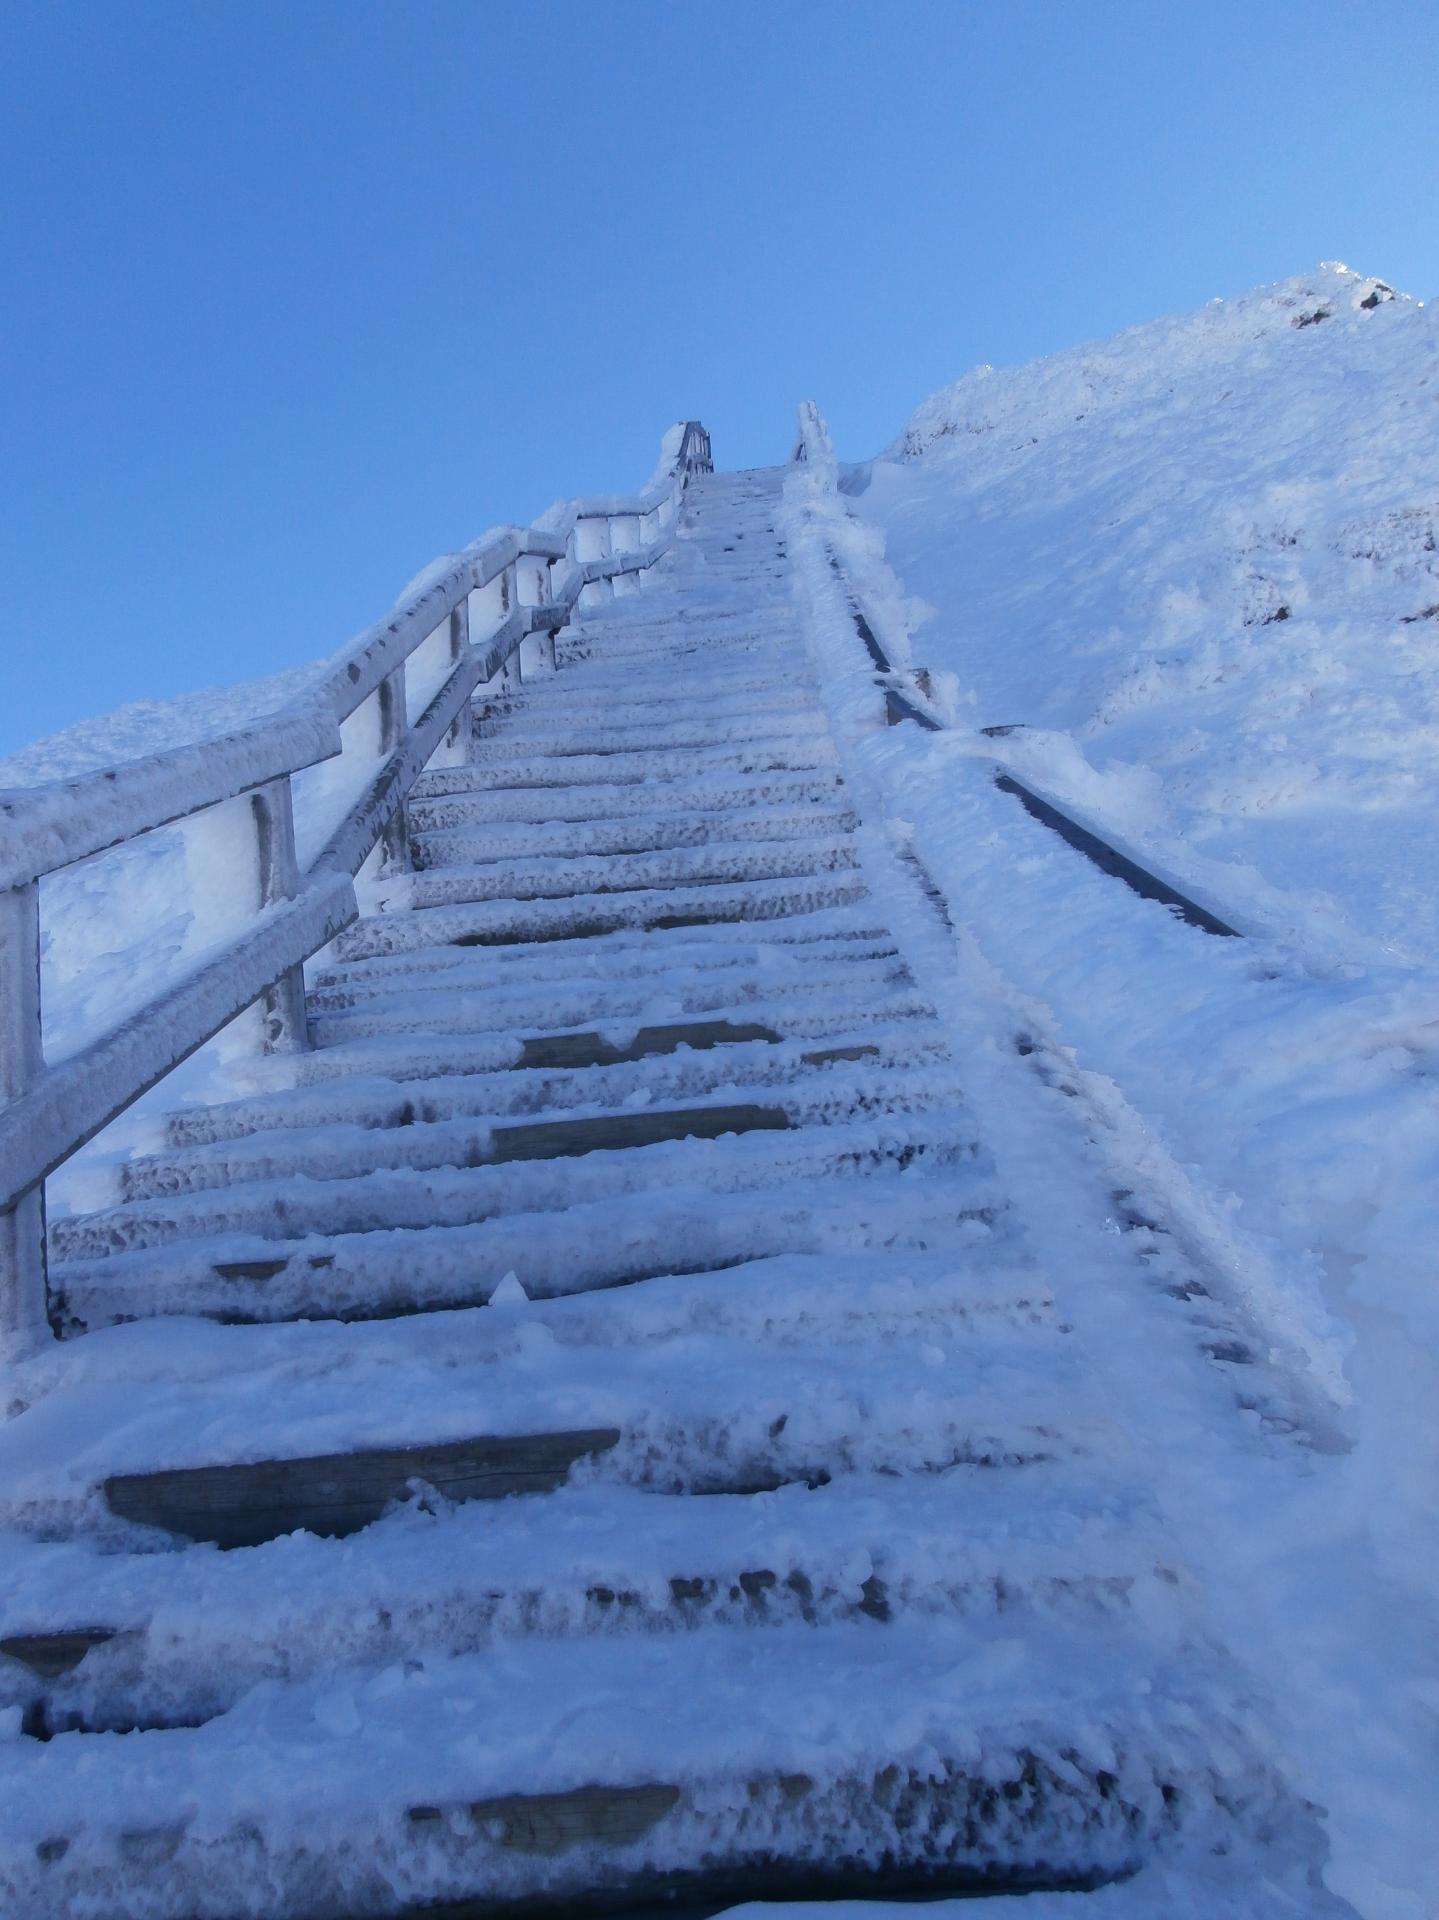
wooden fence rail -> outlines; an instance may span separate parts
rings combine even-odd
[[[0,791],[0,1357],[29,1352],[47,1337],[43,1181],[85,1143],[246,1008],[260,1002],[262,1045],[283,1051],[308,1045],[301,967],[358,915],[354,877],[377,847],[391,863],[404,859],[404,801],[420,772],[439,756],[467,751],[466,711],[476,689],[512,683],[530,635],[553,637],[575,611],[653,565],[668,549],[683,492],[693,474],[712,471],[710,436],[699,422],[687,422],[668,472],[640,495],[592,497],[572,502],[549,525],[489,535],[429,574],[413,599],[360,636],[326,675],[285,708],[229,735],[36,788]],[[251,804],[258,875],[257,905],[241,930],[114,1028],[55,1065],[45,1062],[40,1001],[41,879],[76,862],[244,797]],[[303,860],[297,857],[293,776],[323,763],[339,769],[340,812]],[[431,645],[443,672],[410,713],[411,681]],[[373,701],[373,726],[356,718]]]

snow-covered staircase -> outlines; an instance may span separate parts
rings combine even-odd
[[[557,670],[479,710],[472,759],[422,776],[408,803],[412,863],[310,973],[313,1046],[230,1103],[175,1112],[157,1148],[124,1164],[114,1204],[52,1223],[50,1288],[65,1339],[45,1361],[50,1389],[0,1434],[0,1521],[10,1576],[0,1610],[0,1677],[27,1735],[6,1743],[1,1883],[14,1913],[197,1916],[622,1911],[669,1899],[711,1910],[755,1894],[1092,1887],[1149,1862],[1266,1840],[1303,1824],[1266,1761],[1249,1683],[1214,1640],[1198,1590],[1148,1491],[1144,1451],[1116,1413],[965,1100],[964,1067],[868,882],[862,833],[794,611],[777,517],[781,472],[696,479],[679,544],[651,581],[561,634]]]

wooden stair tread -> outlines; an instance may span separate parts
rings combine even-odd
[[[491,1499],[550,1490],[561,1483],[576,1460],[614,1446],[620,1437],[618,1429],[586,1429],[568,1432],[489,1436],[424,1446],[409,1446],[111,1476],[103,1483],[106,1502],[116,1516],[226,1548],[249,1547],[298,1530],[340,1538],[369,1525],[418,1481],[451,1500]]]
[[[782,1107],[737,1103],[710,1107],[613,1114],[576,1119],[556,1120],[492,1128],[491,1160],[497,1163],[525,1159],[550,1159],[601,1151],[619,1151],[682,1139],[717,1139],[731,1134],[792,1130],[794,1123]]]
[[[618,1045],[595,1031],[531,1036],[523,1040],[519,1068],[583,1067],[618,1064],[671,1053],[681,1048],[704,1050],[756,1041],[780,1044],[783,1035],[773,1027],[760,1023],[717,1019],[682,1022],[674,1025],[641,1027],[627,1045]]]

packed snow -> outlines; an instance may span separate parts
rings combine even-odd
[[[979,370],[924,403],[886,454],[866,463],[813,460],[789,482],[788,515],[801,592],[828,647],[829,681],[877,718],[869,665],[826,559],[837,553],[896,666],[922,665],[947,728],[874,731],[864,749],[876,797],[1037,1043],[1054,1050],[1105,1130],[1184,1206],[1231,1273],[1244,1310],[1303,1365],[1335,1409],[1334,1449],[1315,1473],[1246,1513],[1239,1487],[1194,1489],[1193,1511],[1213,1544],[1215,1589],[1232,1597],[1231,1642],[1256,1650],[1289,1715],[1296,1777],[1327,1816],[1329,1884],[1368,1919],[1429,1916],[1439,1893],[1431,1807],[1439,1748],[1439,1185],[1438,885],[1432,850],[1439,770],[1439,313],[1334,266],[1025,367]],[[993,784],[1002,767],[1241,930],[1237,941],[1200,934],[1092,866]]]

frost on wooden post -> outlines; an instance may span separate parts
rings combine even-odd
[[[30,1088],[43,1071],[41,1024],[38,886],[33,882],[0,894],[0,1104],[9,1104]],[[46,1309],[43,1246],[43,1191],[33,1187],[0,1209],[0,1358],[22,1354],[38,1342],[44,1332]]]

